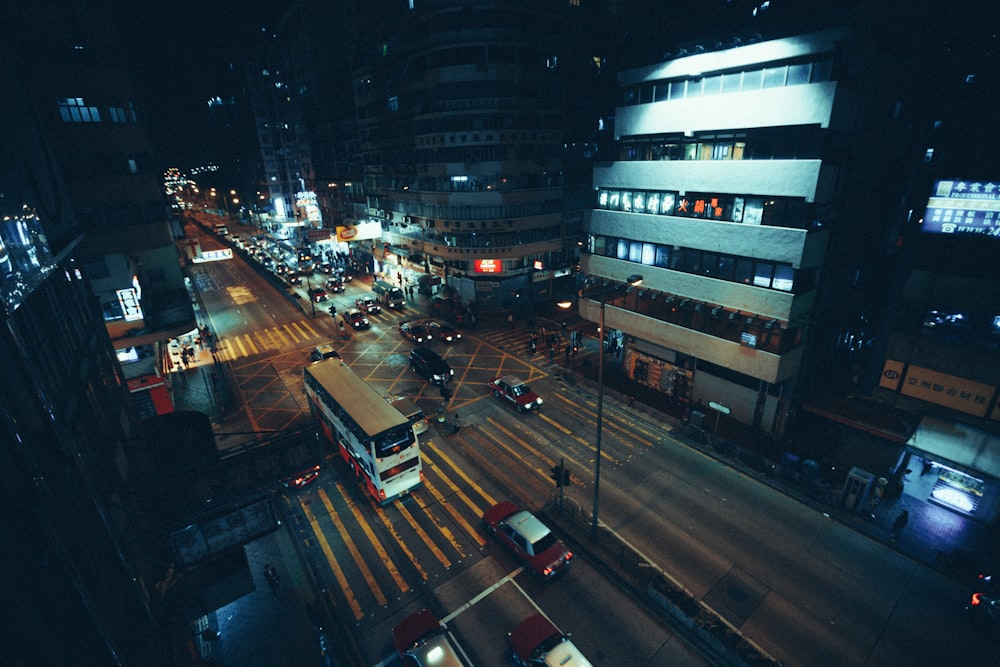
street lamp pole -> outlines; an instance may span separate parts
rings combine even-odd
[[[603,288],[600,293],[599,327],[598,334],[598,390],[595,446],[596,450],[595,473],[591,533],[591,538],[596,539],[598,534],[600,476],[602,449],[604,389],[605,317],[606,300],[608,295],[623,286],[618,284],[610,287]],[[624,288],[635,286],[642,282],[643,277],[637,274],[627,277]]]

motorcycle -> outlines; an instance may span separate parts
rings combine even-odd
[[[997,595],[996,585],[993,581],[992,575],[986,574],[979,574],[973,586],[969,601],[965,608],[966,612],[974,616],[977,620],[994,625],[1000,623],[1000,599]],[[1000,631],[1000,624],[996,628]]]

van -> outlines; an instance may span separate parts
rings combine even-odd
[[[401,309],[405,304],[405,299],[401,289],[383,280],[379,280],[372,283],[372,291],[378,301],[385,307],[396,309]]]
[[[409,357],[411,370],[433,384],[444,386],[454,375],[454,371],[447,362],[434,351],[424,347],[411,348]]]
[[[414,434],[419,435],[427,431],[427,423],[425,415],[421,408],[410,400],[404,397],[395,397],[387,400],[395,407],[411,422]]]

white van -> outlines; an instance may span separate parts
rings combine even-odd
[[[427,421],[422,409],[410,400],[404,397],[395,397],[386,399],[410,420],[415,435],[419,435],[427,431]]]

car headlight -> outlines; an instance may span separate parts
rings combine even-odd
[[[535,401],[536,405],[541,405],[543,402],[541,398],[540,397]]]

